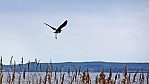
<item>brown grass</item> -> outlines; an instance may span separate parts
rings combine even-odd
[[[80,66],[77,70],[76,68],[74,73],[73,71],[71,75],[71,70],[69,67],[67,74],[63,73],[62,72],[62,65],[60,68],[60,77],[57,77],[57,73],[59,73],[58,71],[58,67],[56,67],[54,74],[54,76],[52,76],[53,67],[52,65],[52,61],[50,61],[50,64],[47,64],[45,75],[44,77],[40,75],[40,72],[38,72],[38,67],[40,64],[40,70],[41,72],[41,67],[40,60],[35,59],[36,65],[36,72],[34,74],[30,75],[29,70],[30,72],[30,61],[27,63],[28,67],[27,66],[28,72],[28,78],[26,75],[26,68],[23,70],[23,60],[23,56],[22,58],[20,68],[21,71],[24,70],[23,71],[23,73],[19,73],[17,77],[16,72],[16,64],[15,60],[13,64],[12,65],[13,55],[10,60],[11,70],[12,68],[12,72],[11,74],[8,70],[8,74],[5,83],[10,84],[32,84],[52,84],[54,80],[54,84],[66,84],[65,81],[65,80],[69,81],[69,84],[91,84],[93,80],[91,78],[90,73],[88,69],[86,71],[82,72],[81,73],[81,68]],[[95,80],[94,79],[95,84],[131,84],[139,81],[140,84],[144,84],[144,83],[146,79],[146,83],[148,84],[149,74],[149,70],[148,72],[145,76],[144,73],[140,73],[139,75],[141,76],[137,77],[138,71],[138,69],[133,76],[132,81],[131,80],[131,74],[127,72],[127,66],[125,66],[123,72],[123,77],[120,76],[120,73],[116,73],[116,75],[115,75],[113,80],[112,78],[112,70],[110,67],[109,72],[107,79],[104,70],[103,68],[100,73],[96,75]],[[2,57],[0,57],[0,84],[5,80],[3,80],[2,63]],[[66,79],[66,76],[71,79]],[[135,80],[138,79],[140,80]]]

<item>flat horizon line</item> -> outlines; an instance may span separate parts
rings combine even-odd
[[[65,61],[63,62],[39,62],[40,63],[93,63],[97,62],[106,63],[149,63],[149,62],[133,62],[135,61],[129,62],[125,62],[121,61],[123,62],[117,61]],[[31,61],[30,63],[35,63],[35,61]],[[9,64],[4,64],[3,62],[3,65],[11,65]],[[21,64],[23,63],[17,63],[17,65]],[[22,64],[27,64],[28,62],[24,63]],[[12,63],[12,65],[13,65],[13,64]],[[38,63],[38,62],[37,62],[37,63]]]

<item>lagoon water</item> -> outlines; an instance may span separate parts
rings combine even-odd
[[[21,84],[27,84],[28,79],[29,80],[31,84],[37,84],[36,81],[40,81],[39,80],[41,76],[42,82],[43,83],[46,72],[26,72],[25,79],[23,79],[23,73],[21,73],[15,72],[15,84],[18,84],[19,76],[20,74],[21,76],[21,81],[20,79]],[[69,84],[69,82],[71,78],[72,77],[67,75],[69,74],[66,72],[61,72],[63,73],[57,72],[56,75],[57,80],[58,78],[58,82],[60,82],[60,74],[65,74],[64,77],[64,84]],[[90,77],[91,81],[91,84],[95,84],[95,78],[98,74],[98,77],[100,73],[98,72],[99,73],[95,72],[89,72]],[[11,77],[12,76],[12,72],[3,72],[3,84],[6,84],[7,79],[9,75],[8,75],[9,73]],[[139,79],[141,73],[138,73],[136,77],[136,81],[135,83],[131,83],[132,84],[137,84],[139,83]],[[77,76],[77,80],[72,82],[74,83],[72,84],[82,84],[78,82],[80,82],[80,79],[81,75],[79,76]],[[55,81],[54,77],[55,75],[54,71],[53,73],[52,71],[52,81],[51,79],[52,84],[56,84]],[[118,81],[117,79],[117,84],[118,84],[118,82],[120,82],[124,77],[123,78],[123,73],[120,73],[120,78]],[[135,73],[130,73],[131,81],[132,82],[132,81],[134,74]],[[116,74],[117,73],[112,73],[112,80],[114,80],[114,78]],[[148,74],[144,73],[145,81],[144,79],[144,84],[146,84],[146,75]],[[105,78],[107,78],[109,74],[110,73],[103,73],[105,74]],[[74,74],[75,73],[71,73],[70,75]]]

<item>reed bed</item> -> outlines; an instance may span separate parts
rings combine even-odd
[[[16,73],[16,62],[12,63],[13,61],[13,55],[10,60],[10,68],[11,70],[7,72],[5,72],[2,71],[3,67],[2,66],[2,56],[0,59],[0,84],[148,84],[149,80],[149,71],[146,73],[138,73],[138,69],[132,76],[131,74],[127,72],[127,66],[124,67],[123,74],[121,74],[117,72],[116,74],[114,73],[112,73],[112,69],[110,67],[109,72],[110,73],[105,73],[103,68],[101,71],[97,73],[93,78],[90,71],[87,69],[86,70],[82,72],[80,71],[81,67],[80,67],[77,69],[75,69],[75,72],[72,72],[70,68],[68,66],[68,72],[64,72],[60,71],[62,70],[60,66],[60,70],[58,73],[58,68],[57,66],[55,70],[53,70],[52,62],[49,63],[51,64],[47,64],[46,68],[46,72],[40,72],[40,71],[42,67],[40,64],[40,60],[36,59],[35,58],[36,66],[36,72],[29,72],[30,70],[30,61],[27,63],[28,67],[24,69],[23,68],[23,56],[22,58],[20,66],[19,64],[21,72],[17,73],[19,72]],[[40,70],[38,70],[38,68],[40,65]],[[4,75],[4,72],[5,74],[7,73],[7,75]],[[53,71],[55,72],[52,72]]]

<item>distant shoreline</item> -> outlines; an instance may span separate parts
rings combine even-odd
[[[69,67],[70,69],[70,71],[75,72],[75,70],[79,70],[79,68],[81,72],[88,70],[90,72],[100,72],[103,68],[105,72],[109,72],[110,67],[113,70],[111,71],[115,73],[119,72],[122,73],[124,69],[125,65],[127,67],[127,71],[130,73],[135,73],[138,69],[138,72],[145,73],[149,71],[149,63],[125,63],[111,62],[95,61],[92,62],[70,62],[54,63],[46,63],[32,62],[20,64],[16,64],[15,66],[16,68],[16,72],[20,72],[24,70],[25,69],[27,70],[25,71],[34,72],[38,71],[41,72],[45,72],[47,67],[50,67],[53,72],[57,69],[58,72],[62,71],[63,72],[67,72]],[[14,66],[14,64],[10,65],[3,65],[3,70],[7,72],[8,71],[12,71]],[[28,71],[28,67],[30,68]]]

